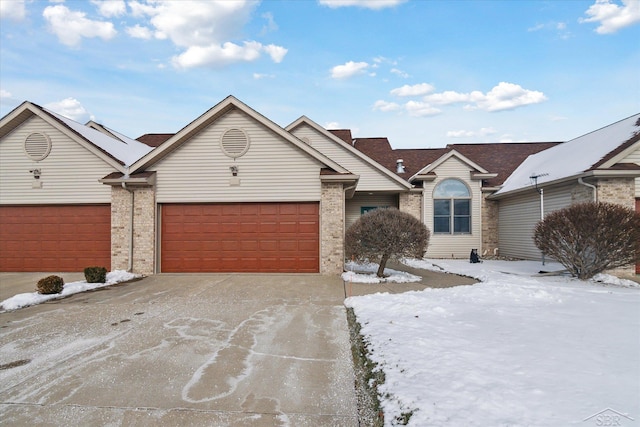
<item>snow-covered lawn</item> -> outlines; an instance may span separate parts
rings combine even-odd
[[[84,281],[65,283],[63,290],[60,294],[40,294],[37,292],[23,293],[19,294],[0,302],[0,310],[14,310],[25,307],[42,303],[51,300],[65,297],[74,294],[107,286],[134,279],[140,276],[121,270],[116,270],[106,274],[106,283],[88,283]]]
[[[433,262],[446,271],[474,277],[483,281],[475,285],[397,294],[376,294],[348,298],[344,304],[354,309],[370,352],[370,358],[385,372],[386,380],[379,388],[386,425],[393,425],[402,414],[411,414],[408,426],[528,426],[605,425],[606,417],[622,426],[637,425],[640,419],[640,289],[635,282],[621,280],[603,274],[596,278],[600,281],[581,281],[567,277],[534,277],[540,270],[553,271],[563,269],[559,264],[542,266],[539,262],[515,261],[486,261],[480,265],[461,260],[406,261],[409,266],[439,270]]]

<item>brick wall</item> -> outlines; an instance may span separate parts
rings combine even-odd
[[[494,256],[494,249],[499,248],[498,216],[499,209],[498,211],[499,202],[494,200],[488,200],[484,197],[482,197],[481,213],[482,229],[482,247],[480,251],[481,256],[486,250],[487,252],[486,256]]]
[[[410,214],[417,218],[417,219],[422,220],[422,192],[413,193],[412,191],[407,193],[399,193],[399,210]]]
[[[133,254],[133,265],[132,272],[140,274],[148,275],[154,273],[155,257],[155,190],[149,187],[131,188],[134,193]],[[111,261],[112,269],[125,270],[129,268],[130,235],[131,193],[121,187],[113,186],[111,194]]]
[[[635,183],[634,178],[602,178],[597,181],[598,193],[598,201],[619,204],[635,210]]]
[[[111,190],[111,266],[112,270],[128,270],[129,241],[128,236],[129,231],[130,209],[130,193],[120,187],[113,186]]]
[[[320,258],[320,273],[325,274],[342,274],[344,266],[344,192],[342,183],[322,183],[321,188],[320,217],[320,228],[321,245]]]
[[[150,187],[135,188],[134,213],[134,250],[133,271],[140,274],[149,275],[154,273],[155,259],[155,246],[156,226],[155,189]]]

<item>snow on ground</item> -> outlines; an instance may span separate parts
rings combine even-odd
[[[60,294],[40,294],[36,292],[18,294],[1,302],[0,303],[0,309],[5,310],[14,310],[25,307],[42,303],[50,300],[62,298],[74,294],[130,280],[141,276],[121,270],[116,270],[106,274],[106,283],[88,283],[84,281],[65,283],[63,290]]]
[[[402,414],[412,414],[408,426],[496,426],[603,425],[605,415],[622,425],[638,425],[640,417],[640,291],[634,282],[617,280],[605,275],[597,279],[611,284],[579,280],[565,276],[535,277],[539,271],[555,271],[564,269],[558,264],[542,266],[539,262],[517,261],[485,261],[480,264],[471,264],[465,260],[404,261],[416,267],[447,271],[479,278],[484,282],[473,285],[395,294],[376,294],[348,298],[344,304],[353,308],[369,346],[371,359],[385,372],[386,380],[379,388],[387,426],[394,425]]]
[[[420,276],[413,275],[409,273],[394,270],[387,268],[384,269],[384,278],[377,277],[376,274],[379,264],[371,263],[356,263],[350,260],[345,267],[346,270],[342,275],[343,280],[347,282],[376,284],[385,282],[401,283],[416,282],[422,279]]]

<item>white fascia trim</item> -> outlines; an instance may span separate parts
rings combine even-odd
[[[352,146],[347,144],[336,136],[309,118],[303,115],[284,129],[291,132],[297,127],[303,124],[307,124],[315,130],[329,138],[333,142],[346,149],[351,153],[372,166],[397,183],[408,189],[412,188],[411,183],[396,175],[380,164]]]

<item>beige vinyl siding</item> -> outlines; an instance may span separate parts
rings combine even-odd
[[[82,203],[110,203],[111,188],[97,181],[115,170],[110,166],[72,139],[39,117],[35,116],[30,118],[0,140],[0,204],[59,204]],[[52,143],[50,154],[43,160],[36,162],[27,157],[23,147],[24,139],[33,132],[38,132],[48,135]],[[35,181],[29,170],[40,169],[42,188],[34,189],[31,184]]]
[[[431,236],[426,256],[434,258],[469,258],[470,251],[475,248],[482,252],[481,196],[481,180],[470,180],[470,167],[455,157],[451,157],[441,164],[434,171],[437,176],[436,180],[424,183],[423,203],[424,223],[431,232]],[[465,183],[471,192],[471,234],[433,234],[433,212],[434,208],[433,197],[433,190],[443,179],[454,178]]]
[[[345,214],[346,218],[346,229],[357,220],[361,215],[361,207],[393,207],[398,208],[398,196],[393,194],[376,194],[370,195],[366,193],[356,193],[353,198],[346,200]]]
[[[233,110],[218,119],[210,126],[186,142],[180,147],[148,170],[157,171],[157,190],[156,197],[158,203],[195,202],[217,202],[320,201],[320,170],[322,165],[279,136],[238,110]],[[234,160],[223,153],[220,147],[220,137],[229,128],[239,128],[244,130],[250,139],[250,147],[244,155]],[[237,186],[230,185],[231,173],[230,166],[237,166],[241,184]]]
[[[540,260],[542,255],[533,242],[533,237],[535,226],[540,220],[540,194],[532,187],[526,194],[515,197],[500,200],[499,205],[499,253],[503,256],[525,259]],[[545,214],[570,206],[571,202],[571,190],[574,184],[569,184],[558,187],[544,189],[544,210]]]
[[[340,143],[331,140],[306,124],[303,124],[296,127],[292,132],[295,136],[301,139],[308,138],[310,145],[317,150],[351,172],[360,176],[357,191],[399,191],[407,189],[356,155],[352,153]]]

